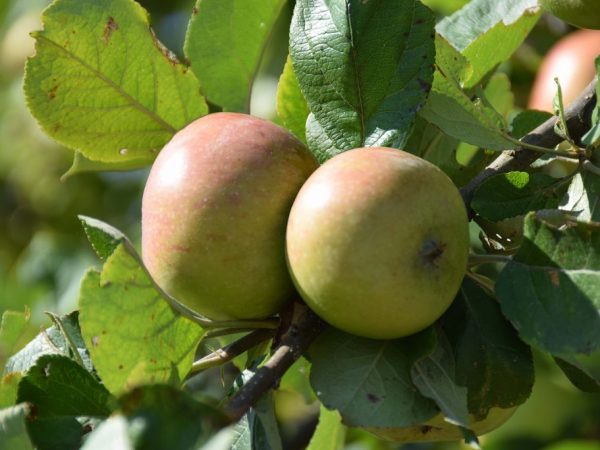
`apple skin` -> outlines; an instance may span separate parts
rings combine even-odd
[[[248,319],[263,318],[278,312],[293,295],[293,286],[286,268],[285,249],[285,234],[287,217],[295,196],[306,179],[319,165],[307,148],[290,133],[270,122],[247,115],[234,113],[215,113],[196,120],[175,135],[160,153],[152,167],[144,191],[142,205],[142,258],[151,275],[162,289],[192,310],[213,320]]]
[[[290,212],[287,231],[287,253],[289,269],[297,289],[309,307],[329,324],[352,334],[377,339],[391,339],[412,334],[432,324],[450,305],[458,290],[466,270],[469,246],[468,219],[461,196],[451,180],[436,166],[404,151],[379,147],[353,149],[335,156],[314,172],[301,189]]]
[[[553,101],[557,88],[554,78],[558,78],[561,86],[564,106],[569,105],[593,79],[595,75],[595,59],[600,53],[600,31],[590,30],[577,30],[561,39],[548,51],[539,69],[533,84],[527,108],[553,112]]]
[[[464,438],[459,428],[445,421],[441,413],[425,423],[411,427],[389,428],[366,428],[365,430],[373,434],[382,439],[395,442],[423,442],[444,441],[459,440]],[[495,407],[490,409],[487,416],[481,420],[477,420],[471,415],[469,419],[472,431],[478,436],[490,432],[499,427],[507,421],[517,409],[516,407],[503,409]]]
[[[540,5],[547,11],[566,22],[577,27],[592,29],[600,29],[600,5],[597,0],[540,0]]]

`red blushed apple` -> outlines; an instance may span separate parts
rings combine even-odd
[[[469,245],[468,220],[461,196],[452,182],[439,168],[424,160],[403,151],[387,148],[361,148],[342,153],[329,160],[313,173],[301,189],[291,210],[287,231],[287,255],[290,272],[298,290],[310,308],[331,325],[350,333],[371,338],[391,339],[415,333],[432,324],[450,305],[458,290],[466,270]]]
[[[305,146],[287,131],[268,121],[238,113],[216,113],[198,119],[176,134],[160,153],[152,168],[144,190],[142,209],[142,256],[150,274],[165,291],[193,311],[215,320],[263,318],[278,312],[293,295],[293,286],[286,268],[285,251],[285,233],[287,218],[295,196],[307,177],[318,167],[318,163]]]
[[[529,99],[528,108],[553,112],[553,101],[557,88],[554,78],[558,78],[561,86],[563,101],[565,107],[571,103],[592,80],[596,74],[595,65],[595,59],[600,53],[600,31],[590,30],[578,30],[566,36],[560,40],[549,50],[542,63],[535,78]],[[600,12],[600,2],[597,8]]]

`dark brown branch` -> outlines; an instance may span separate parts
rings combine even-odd
[[[297,304],[293,320],[285,330],[271,357],[255,374],[229,401],[225,407],[225,413],[233,420],[238,420],[269,390],[276,387],[279,380],[287,370],[294,363],[327,325],[303,304]],[[460,192],[471,215],[470,205],[474,192],[481,183],[492,175],[509,171],[525,169],[541,155],[534,151],[522,148],[505,151],[483,171],[471,180]],[[565,112],[568,127],[571,137],[577,142],[590,127],[591,116],[595,103],[595,81],[590,83],[578,98]],[[523,142],[543,147],[552,148],[563,140],[553,132],[556,117],[545,122],[523,138]]]
[[[248,410],[254,404],[270,389],[276,387],[279,380],[287,370],[302,354],[325,327],[325,323],[303,304],[298,303],[291,324],[282,336],[279,344],[267,362],[257,370],[253,376],[230,400],[225,407],[225,413],[233,420],[239,420]]]
[[[524,170],[542,155],[532,150],[521,147],[505,151],[487,167],[470,181],[467,185],[461,188],[461,194],[471,217],[473,212],[470,206],[475,191],[483,181],[493,175],[516,170]],[[591,117],[596,101],[595,91],[596,79],[594,79],[584,90],[565,112],[567,127],[572,138],[577,142],[589,130],[591,123]],[[553,131],[557,118],[552,117],[535,129],[521,140],[525,143],[548,148],[552,148],[564,140]]]

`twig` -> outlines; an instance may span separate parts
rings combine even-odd
[[[233,359],[251,348],[272,337],[274,333],[274,330],[264,329],[258,329],[246,335],[234,342],[222,348],[217,350],[193,363],[191,373],[195,373],[220,365]]]
[[[303,304],[297,303],[295,314],[290,326],[282,336],[280,343],[266,363],[258,369],[251,379],[233,396],[225,406],[225,413],[233,420],[239,420],[259,398],[270,389],[275,387],[285,372],[302,354],[325,327],[325,323]]]
[[[473,217],[473,211],[470,206],[475,191],[486,179],[495,174],[526,169],[532,163],[541,156],[540,153],[520,147],[505,151],[465,186],[460,190],[470,216]],[[591,115],[596,103],[595,88],[597,80],[595,78],[565,112],[565,119],[571,136],[576,142],[588,131],[591,125]],[[535,129],[521,140],[525,143],[540,147],[553,148],[565,139],[554,132],[554,127],[557,121],[557,117],[552,117]]]

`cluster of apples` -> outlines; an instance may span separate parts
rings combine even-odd
[[[239,113],[215,113],[198,119],[176,134],[159,155],[152,168],[144,192],[142,210],[142,255],[149,272],[166,292],[192,310],[213,320],[260,319],[277,313],[298,295],[325,321],[347,332],[370,338],[392,339],[418,332],[433,323],[450,306],[465,273],[469,249],[468,218],[460,194],[450,179],[436,166],[404,151],[380,147],[355,149],[339,154],[320,166],[306,146],[285,129],[265,120]]]

